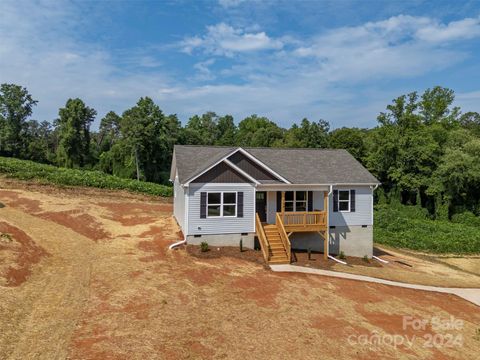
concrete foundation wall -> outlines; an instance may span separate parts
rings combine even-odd
[[[356,226],[337,226],[333,229],[330,229],[329,244],[329,254],[336,255],[343,251],[345,255],[350,256],[362,257],[366,255],[371,259],[373,252],[373,227],[369,225],[368,227]],[[309,248],[314,251],[319,251],[323,252],[324,246],[323,239],[319,233],[295,233],[290,236],[292,248],[305,250]]]
[[[240,233],[233,233],[231,234],[208,234],[195,237],[196,236],[191,235],[187,236],[187,244],[196,245],[200,245],[201,242],[207,242],[211,247],[220,246],[239,246],[240,240],[241,238],[243,241],[243,247],[253,249],[254,247],[254,241],[255,233],[248,233],[247,235],[243,235]]]

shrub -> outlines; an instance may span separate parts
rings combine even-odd
[[[364,262],[369,263],[370,261],[367,255],[364,255],[363,260]]]
[[[338,255],[339,259],[345,260],[343,259],[346,259],[346,257],[343,251],[340,251],[339,256]]]
[[[472,212],[466,211],[465,212],[453,215],[451,220],[455,223],[468,225],[471,226],[480,226],[480,217],[475,216]]]
[[[172,188],[164,185],[159,184],[128,179],[106,174],[100,171],[96,171],[62,168],[30,161],[11,158],[0,157],[0,173],[4,174],[8,177],[24,180],[36,180],[43,183],[59,185],[74,186],[81,186],[111,189],[126,190],[143,194],[167,197],[172,195]]]
[[[448,253],[465,254],[480,253],[480,231],[478,231],[478,226],[468,222],[468,219],[472,219],[471,215],[457,216],[456,221],[464,221],[468,223],[461,223],[445,220],[434,220],[427,217],[418,216],[420,213],[416,210],[411,211],[414,206],[407,206],[401,205],[394,208],[387,206],[377,206],[374,217],[374,242],[384,244],[394,247],[423,251],[434,253]]]
[[[201,251],[202,252],[207,252],[209,250],[209,246],[207,242],[203,241],[203,243],[202,241],[200,245]]]

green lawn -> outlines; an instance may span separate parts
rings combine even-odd
[[[0,174],[4,174],[8,177],[26,180],[35,180],[44,183],[59,185],[74,186],[81,186],[111,189],[129,190],[130,191],[150,195],[163,196],[165,197],[172,196],[172,188],[168,186],[153,183],[121,178],[103,173],[99,171],[94,171],[62,168],[30,161],[12,158],[0,157]]]
[[[480,253],[480,227],[477,220],[469,223],[459,223],[443,220],[433,220],[428,218],[423,209],[417,207],[397,205],[393,206],[389,205],[378,205],[375,210],[374,239],[376,243],[383,244],[399,248],[405,248],[422,251],[436,253],[448,253],[465,254]]]

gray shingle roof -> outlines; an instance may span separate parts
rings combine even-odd
[[[346,150],[332,149],[303,149],[281,148],[250,148],[246,147],[245,150],[270,168],[293,184],[375,184],[380,182],[350,154]],[[200,173],[224,157],[238,149],[237,147],[194,146],[176,145],[174,149],[180,183],[184,183],[192,177]]]

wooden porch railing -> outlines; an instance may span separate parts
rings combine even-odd
[[[289,264],[291,261],[291,244],[288,236],[285,229],[280,213],[276,213],[276,225],[286,252]]]
[[[281,217],[284,227],[288,231],[317,231],[327,226],[327,215],[326,211],[311,211],[309,212],[291,212],[277,213],[277,216]]]
[[[256,213],[256,231],[257,235],[264,258],[267,263],[269,262],[269,258],[270,248],[269,244],[267,240],[265,232],[258,213]]]

